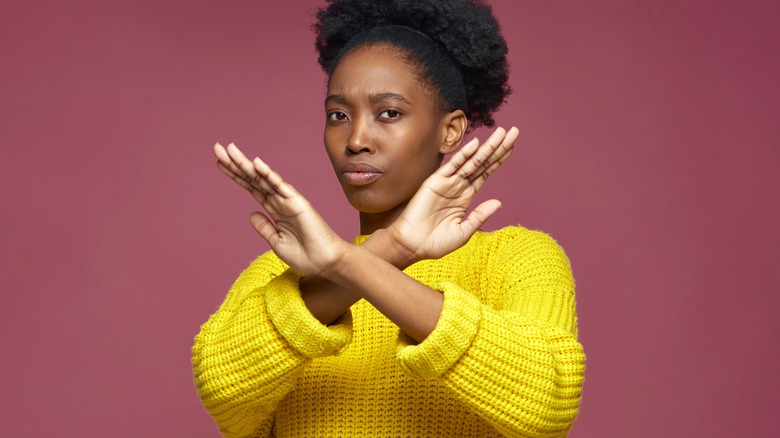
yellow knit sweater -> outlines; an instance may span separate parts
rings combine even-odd
[[[270,252],[260,256],[240,275],[217,312],[202,326],[193,346],[194,379],[202,401],[226,437],[467,437],[510,436],[565,437],[577,414],[583,379],[584,353],[577,339],[574,284],[567,256],[549,235],[519,227],[508,227],[495,232],[477,232],[466,245],[441,259],[420,261],[404,272],[444,294],[443,310],[434,331],[418,345],[363,299],[333,325],[323,326],[308,312],[298,290],[299,275]]]

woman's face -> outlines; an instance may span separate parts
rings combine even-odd
[[[362,213],[400,213],[425,179],[437,169],[446,150],[447,124],[437,105],[437,100],[432,91],[417,79],[414,68],[405,61],[398,49],[385,46],[370,46],[352,50],[343,57],[330,77],[325,105],[327,117],[324,135],[326,149],[337,176],[351,205]]]

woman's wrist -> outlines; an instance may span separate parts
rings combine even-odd
[[[373,233],[361,246],[401,270],[405,269],[419,260],[416,254],[412,251],[398,239],[393,236],[393,232],[388,229],[380,229]]]
[[[355,295],[353,292],[338,285],[323,277],[317,276],[304,276],[299,281],[299,286],[301,297],[312,315],[325,325],[329,325],[346,312],[360,297]]]
[[[345,288],[332,281],[333,271],[340,262],[329,263],[330,268],[326,269],[318,275],[307,275],[302,278],[299,283],[302,298],[310,311],[320,322],[326,325],[330,324],[340,316],[353,304],[362,297],[349,288]],[[335,249],[341,255],[338,259],[342,261],[347,252],[366,250],[401,270],[418,261],[407,252],[404,246],[395,243],[387,230],[381,229],[374,233],[360,245],[360,249],[351,244],[337,245]]]

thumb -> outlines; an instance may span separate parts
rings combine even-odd
[[[254,212],[249,215],[249,221],[257,233],[273,247],[273,243],[277,238],[278,231],[271,220],[263,214],[257,211]]]
[[[495,199],[491,199],[480,204],[471,212],[468,215],[461,223],[465,231],[470,236],[476,232],[496,211],[502,207],[501,202]]]

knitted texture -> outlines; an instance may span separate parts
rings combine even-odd
[[[358,301],[345,315],[329,326],[323,326],[309,313],[298,291],[298,275],[271,252],[259,257],[241,274],[217,312],[202,326],[193,346],[194,379],[202,401],[226,437],[345,437],[349,436],[460,437],[566,437],[577,414],[581,394],[585,357],[577,336],[574,284],[568,259],[558,244],[549,235],[519,227],[509,227],[493,232],[477,232],[465,246],[438,260],[424,260],[404,270],[408,275],[444,294],[443,310],[434,331],[418,345],[366,301]],[[354,243],[362,243],[366,237],[360,235]]]

